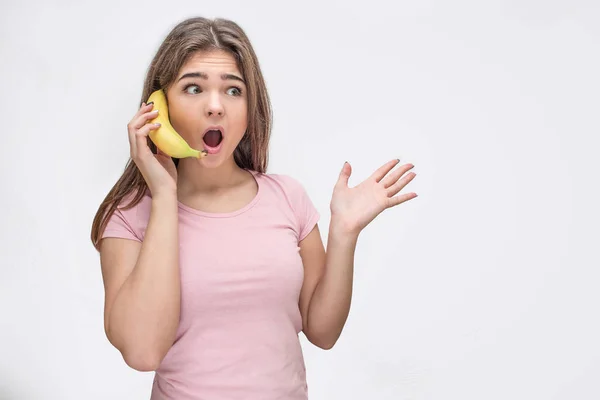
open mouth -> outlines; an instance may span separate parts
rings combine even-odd
[[[223,140],[223,127],[211,127],[206,130],[203,136],[203,140],[207,150],[210,154],[217,152]]]

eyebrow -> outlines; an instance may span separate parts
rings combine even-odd
[[[208,76],[206,73],[202,72],[192,72],[182,75],[178,80],[178,82],[186,78],[199,78],[203,79],[208,80]],[[240,77],[236,75],[232,74],[224,73],[225,74],[221,74],[221,79],[224,80],[234,80],[239,81],[245,84],[245,81]]]

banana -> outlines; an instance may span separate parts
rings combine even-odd
[[[206,150],[201,151],[191,148],[187,142],[178,134],[172,126],[169,119],[169,113],[165,93],[161,88],[153,92],[148,99],[147,103],[154,102],[154,109],[158,109],[158,116],[149,122],[152,123],[159,123],[162,125],[157,129],[150,131],[149,136],[153,143],[164,153],[174,158],[188,158],[186,157],[202,158],[208,154]]]

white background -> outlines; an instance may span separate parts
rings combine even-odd
[[[89,239],[91,221],[102,199],[121,174],[129,154],[126,125],[136,111],[147,66],[165,35],[176,23],[190,16],[223,17],[237,21],[250,37],[258,55],[273,101],[274,125],[269,172],[290,174],[302,182],[322,215],[320,226],[326,241],[330,194],[345,159],[354,167],[350,185],[358,184],[380,165],[396,157],[415,164],[416,179],[404,190],[417,192],[420,197],[385,212],[363,231],[358,243],[352,311],[341,338],[331,351],[319,350],[301,336],[306,358],[310,400],[341,399],[579,400],[600,398],[600,214],[599,209],[600,5],[591,1],[420,1],[416,2],[366,1],[271,2],[245,1],[93,2],[3,2],[0,14],[1,138],[0,399],[148,399],[153,375],[130,369],[103,335],[103,288],[98,256]]]

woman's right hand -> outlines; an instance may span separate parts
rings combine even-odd
[[[137,166],[144,178],[153,196],[164,192],[170,194],[176,194],[177,189],[177,172],[176,167],[171,157],[163,153],[158,148],[158,154],[153,154],[148,144],[148,136],[151,130],[157,130],[160,125],[148,123],[155,118],[160,110],[151,111],[154,105],[143,103],[142,106],[134,116],[127,126],[130,145],[130,156]]]

